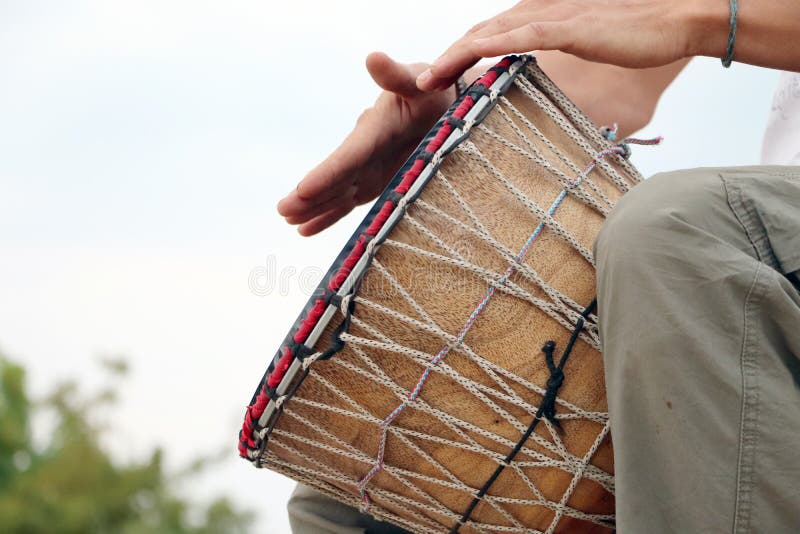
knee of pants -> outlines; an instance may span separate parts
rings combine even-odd
[[[713,220],[726,216],[727,204],[718,174],[711,169],[691,169],[658,174],[637,185],[619,201],[602,228],[595,243],[595,255],[598,271],[607,266],[610,259],[615,259],[614,268],[630,266],[657,264],[660,259],[678,260],[694,250],[702,250],[703,233],[712,232]]]

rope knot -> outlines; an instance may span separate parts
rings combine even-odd
[[[602,136],[610,141],[614,141],[617,139],[617,135],[618,127],[617,123],[615,123],[611,126],[604,126],[599,129]]]
[[[359,505],[359,511],[363,514],[369,514],[371,506],[371,501],[369,497],[366,492],[362,491],[361,499],[361,503]]]
[[[552,390],[550,389],[557,390],[562,385],[564,378],[564,374],[561,369],[557,369],[555,373],[551,374],[546,383],[547,390]]]
[[[546,388],[545,393],[542,399],[541,408],[542,415],[549,421],[559,428],[561,427],[560,423],[555,415],[556,411],[556,399],[558,391],[564,380],[564,374],[561,365],[556,366],[554,360],[554,353],[556,345],[554,341],[547,341],[542,348],[549,371],[550,375],[546,383]]]

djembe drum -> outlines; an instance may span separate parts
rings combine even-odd
[[[422,142],[371,209],[313,295],[269,367],[247,409],[239,446],[241,455],[373,515],[416,532],[607,532],[614,528],[613,460],[596,318],[593,309],[595,286],[591,244],[616,200],[642,178],[627,160],[629,139],[615,145],[572,104],[537,67],[532,57],[506,57],[464,92]]]

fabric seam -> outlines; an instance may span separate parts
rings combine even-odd
[[[765,264],[757,261],[753,281],[744,300],[744,314],[742,347],[740,358],[742,389],[739,448],[737,462],[736,485],[736,495],[734,513],[733,533],[742,534],[749,532],[752,507],[752,493],[758,420],[759,413],[757,329],[752,327],[756,315],[754,312],[760,301],[760,297],[763,292],[762,281]]]
[[[728,205],[737,221],[739,222],[752,246],[756,257],[759,261],[778,271],[779,266],[769,243],[769,238],[765,230],[757,228],[754,215],[745,203],[742,197],[742,190],[739,184],[732,180],[724,173],[720,173],[720,177],[722,181],[726,194]]]

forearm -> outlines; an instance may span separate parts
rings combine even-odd
[[[670,65],[698,55],[721,58],[725,56],[730,28],[731,0],[628,0],[616,3],[605,1],[559,1],[521,0],[511,8],[475,26],[454,43],[417,78],[416,83],[421,90],[430,91],[452,82],[457,76],[480,59],[531,50],[559,50],[589,61],[631,68],[666,68],[655,78],[657,86],[665,87],[679,69]],[[742,6],[738,13],[739,28],[733,55],[733,60],[769,67],[800,71],[800,53],[796,44],[800,36],[800,0],[741,0]],[[548,68],[551,75],[568,93],[571,74],[559,78],[558,68]],[[572,96],[581,104],[580,99],[586,96],[578,83]],[[655,100],[647,96],[647,106],[654,106]],[[591,104],[583,103],[583,108],[592,113]],[[634,82],[633,87],[648,87],[649,82],[642,86]],[[587,72],[594,68],[583,63]],[[640,96],[635,92],[632,96],[637,101]]]
[[[536,52],[537,61],[545,72],[578,107],[597,125],[605,125],[618,124],[620,136],[626,136],[646,126],[651,119],[660,96],[689,61],[685,59],[660,67],[640,69],[632,69],[584,60],[572,55],[557,51]]]
[[[800,49],[797,45],[800,40],[800,3],[796,0],[762,0],[756,1],[739,1],[738,26],[733,55],[734,61],[765,67],[800,72]],[[728,0],[702,0],[694,3],[685,16],[688,24],[692,29],[689,55],[701,55],[713,57],[723,57],[726,51],[730,26],[730,4]]]
[[[584,60],[572,55],[557,51],[541,51],[534,54],[539,65],[561,90],[598,126],[618,124],[620,136],[626,136],[644,127],[650,122],[661,95],[690,60],[684,59],[661,67],[638,69],[632,69]],[[464,72],[465,81],[470,84],[486,70],[486,64],[479,64]]]

